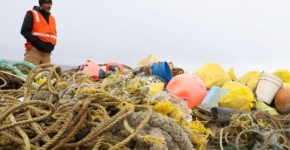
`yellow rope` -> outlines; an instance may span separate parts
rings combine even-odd
[[[192,111],[194,115],[207,121],[211,120],[212,119],[210,115],[211,114],[206,115],[199,112],[201,111],[197,108],[193,108]],[[206,113],[205,111],[204,113]]]
[[[223,127],[220,131],[220,138],[219,145],[221,150],[224,150],[222,142],[223,140],[223,132],[224,128]]]
[[[31,150],[31,146],[29,140],[29,138],[25,132],[18,126],[15,127],[18,133],[20,134],[24,141],[25,146],[25,150]],[[12,114],[10,114],[9,117],[12,123],[16,124],[17,122]]]

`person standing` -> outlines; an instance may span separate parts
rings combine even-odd
[[[31,63],[35,65],[37,65],[45,63],[51,63],[51,52],[53,51],[56,44],[57,33],[56,30],[56,22],[53,16],[52,16],[50,12],[52,5],[52,0],[39,0],[39,8],[38,6],[34,6],[32,10],[28,10],[25,16],[21,29],[21,33],[24,37],[26,39],[25,48],[24,61],[26,61]]]

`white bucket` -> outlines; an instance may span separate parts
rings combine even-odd
[[[257,100],[263,101],[270,105],[279,89],[282,87],[283,83],[283,81],[278,77],[274,75],[265,73],[262,73],[260,76],[257,87],[256,92],[255,92],[257,96]]]

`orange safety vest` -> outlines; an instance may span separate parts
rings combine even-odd
[[[35,10],[30,10],[26,12],[32,12],[33,16],[33,22],[32,35],[36,36],[37,37],[44,42],[49,42],[53,44],[54,45],[56,45],[56,40],[57,36],[56,31],[56,23],[54,17],[51,15],[49,15],[49,25],[47,22],[40,12],[39,12]],[[27,41],[26,45],[25,43],[26,49],[30,49],[34,46],[29,42]]]

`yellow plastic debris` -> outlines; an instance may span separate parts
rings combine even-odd
[[[284,81],[282,82],[290,82],[290,72],[287,70],[286,69],[284,70],[280,69],[282,70],[278,70],[273,73],[273,75],[275,75],[279,77]]]
[[[231,77],[232,81],[238,81],[238,79],[235,74],[234,68],[230,68],[230,70],[228,72],[229,76]]]
[[[221,88],[228,90],[228,93],[222,95],[221,100],[220,100],[218,105],[221,107],[224,107],[236,109],[240,110],[251,111],[251,110],[254,106],[255,101],[254,95],[251,89],[248,87],[240,83],[232,81],[225,83],[225,85]]]
[[[197,75],[203,80],[206,85],[207,89],[209,89],[213,86],[215,86],[222,87],[227,81],[231,81],[231,78],[229,74],[217,63],[207,63],[200,68],[193,72]]]
[[[34,79],[35,81],[35,83],[38,83],[36,84],[41,85],[46,82],[47,78],[47,77],[49,73],[48,71],[43,71],[45,72],[42,72],[36,75]],[[55,81],[55,79],[51,79],[51,83],[52,85]]]
[[[290,87],[290,82],[284,82],[283,85],[283,87]]]
[[[164,83],[152,83],[151,85],[150,83],[149,89],[149,93],[152,95],[157,94],[155,93],[162,92],[164,89]]]
[[[239,78],[239,81],[243,84],[244,84],[250,88],[252,91],[255,88],[259,80],[261,72],[255,71],[251,71],[244,74],[244,75]]]
[[[151,64],[160,62],[160,59],[158,57],[151,54],[143,58],[138,62],[136,67],[139,68],[137,67],[142,67],[147,66]]]

